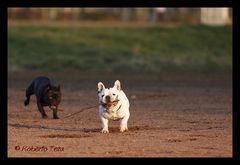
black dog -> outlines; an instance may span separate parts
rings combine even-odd
[[[50,82],[49,78],[41,76],[42,77],[37,77],[30,85],[26,90],[26,98],[28,98],[24,101],[24,105],[26,106],[28,105],[30,100],[30,96],[34,94],[36,95],[38,109],[40,112],[42,116],[42,118],[47,118],[47,116],[43,108],[43,106],[49,106],[53,111],[53,117],[54,119],[58,119],[57,112],[58,105],[59,105],[61,100],[61,96],[60,85],[56,86],[52,85],[51,80]]]

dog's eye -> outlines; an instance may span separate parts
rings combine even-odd
[[[100,96],[103,97],[104,97],[104,95]]]
[[[117,95],[113,93],[113,96]]]

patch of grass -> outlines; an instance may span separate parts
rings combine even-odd
[[[32,25],[24,26],[19,26],[15,25],[8,28],[8,70],[21,70],[25,69],[59,71],[69,69],[76,69],[84,71],[106,71],[111,72],[118,71],[149,71],[158,72],[168,70],[187,70],[200,71],[223,70],[231,71],[232,61],[232,30],[230,26],[218,27],[196,26],[180,26],[172,28],[156,27],[81,27],[34,26]]]

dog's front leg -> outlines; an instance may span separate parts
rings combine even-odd
[[[109,133],[108,126],[108,119],[107,119],[102,116],[100,117],[101,119],[102,124],[102,128],[101,132],[104,133]]]
[[[58,110],[57,109],[53,109],[53,118],[55,119],[59,119],[58,115],[57,114]]]
[[[42,118],[47,118],[47,116],[44,110],[42,105],[41,104],[39,99],[37,99],[37,103],[38,109],[40,112],[42,116]]]
[[[125,116],[124,117],[120,122],[120,132],[123,132],[128,130],[127,123],[130,116],[129,114]]]

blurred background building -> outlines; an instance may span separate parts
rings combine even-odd
[[[8,8],[8,21],[42,21],[44,22],[59,21],[63,22],[64,21],[78,22],[83,21],[95,21],[126,22],[157,23],[163,24],[174,23],[179,24],[183,23],[188,24],[196,24],[219,25],[232,24],[232,8],[167,8],[157,7],[155,8]]]

